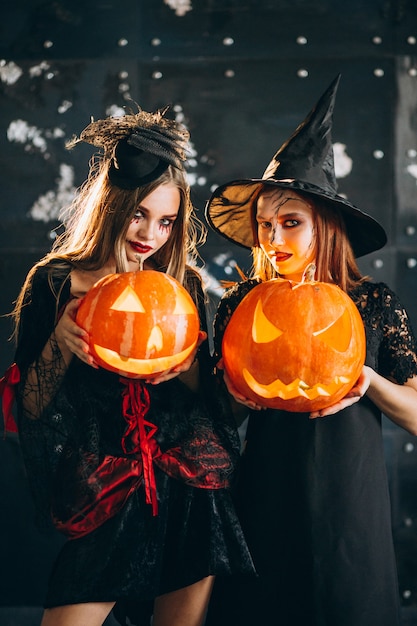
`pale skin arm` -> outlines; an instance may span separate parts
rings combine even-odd
[[[358,401],[365,393],[374,404],[390,419],[395,423],[412,434],[417,436],[417,377],[415,376],[409,379],[402,385],[393,382],[380,375],[368,366],[364,366],[360,378],[349,394],[342,400],[329,408],[309,414],[311,418],[323,417],[333,414]]]

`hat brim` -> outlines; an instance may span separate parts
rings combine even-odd
[[[241,179],[219,186],[213,193],[207,203],[205,212],[207,221],[214,231],[236,244],[245,248],[251,248],[258,245],[255,217],[253,209],[254,203],[261,189],[266,186],[274,186],[286,189],[290,189],[318,197],[338,207],[344,219],[348,237],[356,257],[360,257],[380,249],[387,243],[387,236],[385,230],[374,218],[360,210],[341,196],[332,194],[323,189],[302,181],[290,179],[281,180],[267,179]]]

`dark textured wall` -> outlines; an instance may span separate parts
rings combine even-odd
[[[170,114],[182,119],[191,131],[194,154],[189,169],[193,198],[201,218],[212,187],[233,178],[260,176],[275,151],[301,121],[336,74],[342,74],[334,117],[334,138],[339,192],[383,223],[390,237],[386,248],[360,261],[362,271],[386,282],[399,294],[417,331],[417,6],[414,0],[216,0],[207,1],[141,0],[16,0],[3,6],[0,24],[0,314],[7,314],[29,267],[48,250],[59,222],[58,215],[84,178],[92,151],[87,145],[66,152],[64,142],[87,125],[91,116],[98,118],[136,102],[149,111],[170,104]],[[0,605],[40,604],[47,571],[60,540],[37,534],[16,439],[1,440],[0,482],[2,498],[1,561],[9,563],[7,579],[0,588]],[[401,595],[404,610],[417,608],[417,451],[415,439],[387,422],[383,431],[392,488],[394,529],[399,563]],[[236,262],[245,270],[250,263],[247,253],[210,234],[202,251],[213,308],[221,292],[219,281],[237,279]],[[11,329],[9,318],[0,318],[0,365],[3,372],[13,357],[13,346],[6,341]]]

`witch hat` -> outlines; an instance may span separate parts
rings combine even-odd
[[[304,194],[316,196],[325,200],[327,205],[333,205],[338,207],[344,219],[348,237],[357,258],[379,249],[385,245],[387,237],[383,227],[373,218],[359,209],[337,193],[337,185],[335,173],[332,140],[332,128],[333,112],[340,74],[333,81],[306,118],[297,128],[290,138],[280,147],[270,162],[261,178],[235,180],[220,186],[214,191],[206,206],[206,218],[211,227],[218,233],[233,242],[249,249],[258,245],[255,218],[255,204],[261,188],[266,185],[295,190]]]

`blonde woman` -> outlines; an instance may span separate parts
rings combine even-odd
[[[16,390],[19,435],[28,476],[40,518],[48,519],[68,537],[55,563],[46,596],[42,626],[101,626],[112,609],[120,624],[149,625],[153,615],[153,626],[201,626],[215,575],[253,569],[230,498],[229,487],[238,456],[238,441],[229,411],[212,376],[206,337],[205,298],[199,274],[187,262],[196,253],[197,231],[184,166],[188,132],[161,112],[139,113],[92,122],[71,145],[83,140],[103,150],[91,163],[90,175],[75,197],[64,232],[47,255],[30,270],[14,309],[17,347],[14,367],[8,373],[9,382],[20,377]],[[74,321],[80,301],[97,280],[113,272],[137,271],[140,267],[169,273],[187,288],[198,308],[201,326],[198,349],[181,365],[149,382],[124,378],[98,367],[89,350],[87,333]]]

